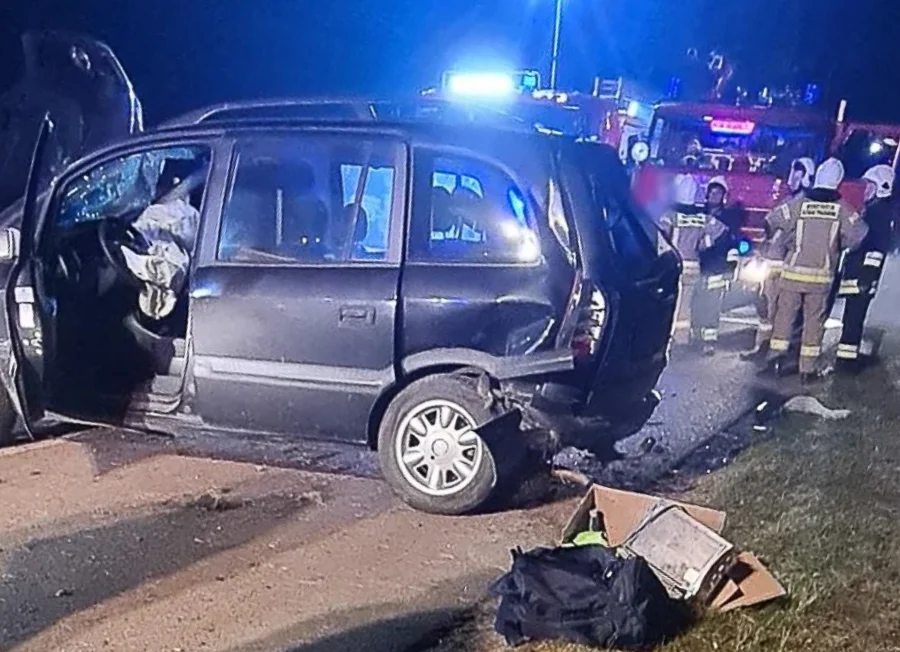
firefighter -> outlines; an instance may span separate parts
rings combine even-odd
[[[886,256],[891,248],[893,231],[891,198],[894,184],[894,170],[888,165],[877,165],[866,172],[863,177],[866,183],[866,207],[862,217],[869,229],[868,234],[859,249],[848,254],[845,259],[844,274],[839,287],[839,296],[846,297],[842,333],[837,352],[839,369],[852,372],[859,369],[860,346],[867,312],[878,286]]]
[[[771,233],[784,232],[786,253],[783,265],[773,321],[773,331],[770,343],[770,357],[777,362],[788,352],[793,326],[799,311],[803,313],[803,325],[799,369],[803,382],[817,378],[816,364],[820,354],[829,295],[842,249],[852,250],[858,247],[869,230],[855,211],[842,201],[837,190],[844,177],[844,168],[840,161],[830,157],[816,171],[813,187],[805,196],[798,196],[783,204],[766,218]]]
[[[717,329],[705,328],[692,318],[698,285],[701,278],[700,253],[711,247],[727,230],[724,224],[713,217],[708,216],[695,204],[699,186],[693,175],[686,174],[678,177],[676,181],[674,206],[660,220],[661,230],[679,253],[683,262],[683,270],[680,281],[680,288],[673,331],[673,341],[680,345],[690,344],[692,335],[699,334],[707,350],[714,344],[718,334]],[[700,316],[708,312],[701,298]]]
[[[706,186],[706,199],[703,210],[708,220],[713,220],[725,226],[725,230],[717,227],[705,235],[699,255],[701,277],[695,289],[693,311],[693,326],[699,333],[705,355],[713,355],[718,338],[722,303],[728,279],[732,272],[737,250],[732,248],[733,238],[733,229],[738,225],[732,211],[727,207],[728,186],[724,177],[718,176],[711,179]]]
[[[774,232],[769,230],[767,237],[761,248],[761,255],[765,271],[765,275],[761,285],[757,306],[759,321],[754,348],[741,354],[744,360],[760,360],[766,356],[773,329],[773,320],[778,293],[779,284],[783,263],[786,253],[785,233],[781,229]],[[787,183],[791,193],[790,202],[802,197],[812,185],[815,172],[815,164],[811,158],[801,158],[793,161]],[[776,207],[767,217],[765,221],[768,227],[771,217],[782,209],[783,204]]]

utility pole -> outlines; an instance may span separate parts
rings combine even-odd
[[[562,10],[563,0],[556,0],[554,28],[553,31],[552,54],[550,76],[550,89],[555,92],[557,85],[558,65],[560,42],[562,15]]]

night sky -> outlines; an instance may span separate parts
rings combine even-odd
[[[181,111],[224,99],[305,94],[349,94],[396,95],[436,84],[443,69],[464,65],[536,67],[547,71],[554,0],[133,0],[0,0],[0,81],[4,86],[16,78],[20,59],[18,36],[23,29],[52,27],[88,33],[105,41],[117,52],[142,99],[149,125]],[[829,111],[841,96],[850,99],[850,118],[900,122],[900,61],[895,44],[900,24],[900,3],[895,0],[857,0],[853,4],[824,0],[565,0],[560,87],[588,89],[594,74],[631,76],[662,86],[687,48],[721,48],[737,64],[739,77],[750,86],[816,80],[826,89]]]

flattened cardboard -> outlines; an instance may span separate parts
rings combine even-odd
[[[751,553],[743,552],[738,555],[737,562],[729,573],[729,579],[713,600],[710,606],[712,610],[724,613],[736,609],[750,606],[773,600],[784,596],[788,593],[763,565],[758,558]]]
[[[593,485],[589,490],[570,519],[563,532],[563,542],[569,542],[578,532],[587,529],[590,510],[597,509],[603,514],[606,531],[611,546],[617,547],[623,544],[660,502],[679,506],[695,519],[718,534],[724,530],[726,514],[716,510],[653,496],[609,488],[599,485]]]
[[[697,521],[719,535],[724,529],[727,514],[720,511],[658,497],[594,485],[588,491],[574,512],[563,531],[562,542],[568,544],[579,532],[587,530],[591,511],[596,509],[603,515],[603,523],[610,545],[616,547],[622,546],[653,511],[665,505],[676,505]],[[737,561],[727,573],[728,579],[711,597],[708,607],[713,611],[725,612],[740,608],[758,604],[784,596],[788,593],[754,555],[745,552],[738,554]]]

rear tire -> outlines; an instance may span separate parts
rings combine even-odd
[[[17,415],[11,399],[4,387],[0,386],[0,448],[10,445],[15,441],[17,437],[14,431]]]
[[[437,375],[419,380],[401,391],[388,406],[379,428],[378,451],[380,466],[385,479],[399,497],[415,509],[436,514],[457,515],[468,513],[483,505],[491,496],[497,484],[498,474],[494,458],[486,443],[473,430],[498,416],[477,391],[475,379],[459,376]]]

